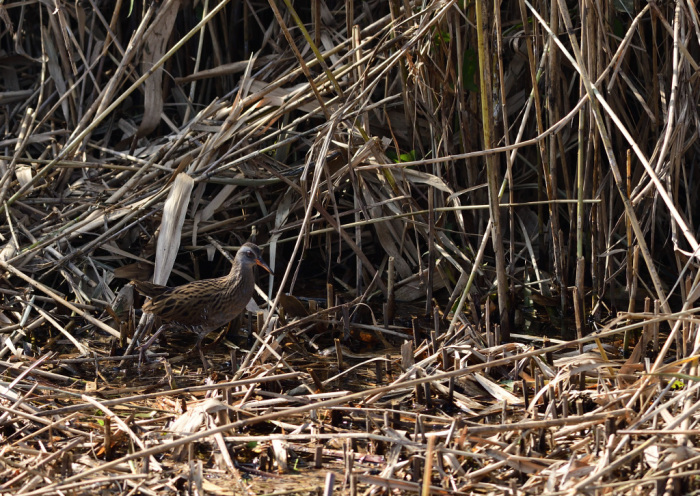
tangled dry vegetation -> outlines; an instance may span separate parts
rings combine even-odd
[[[7,1],[0,5],[0,102],[2,106],[0,309],[0,492],[22,494],[294,494],[333,489],[344,494],[609,494],[683,494],[700,489],[698,439],[698,243],[698,119],[700,21],[694,2],[562,1],[471,2],[440,0],[163,2]],[[258,311],[206,343],[213,370],[202,371],[187,332],[171,333],[140,358],[136,344],[153,329],[129,280],[174,284],[227,273],[231,252],[249,238],[262,246],[275,275],[259,277]]]

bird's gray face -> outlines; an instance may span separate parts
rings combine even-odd
[[[260,249],[256,246],[251,244],[243,245],[236,255],[236,258],[239,264],[244,267],[251,267],[258,265],[262,267],[269,272],[272,273],[271,269],[267,265],[263,259]]]

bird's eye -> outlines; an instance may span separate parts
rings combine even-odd
[[[249,257],[247,258],[254,258],[255,256],[253,252],[249,251],[248,251],[246,255]]]

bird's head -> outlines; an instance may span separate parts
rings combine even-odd
[[[256,265],[260,266],[267,271],[272,274],[272,271],[262,258],[261,249],[256,245],[252,243],[245,243],[238,251],[235,258],[238,264],[243,267],[252,267]]]

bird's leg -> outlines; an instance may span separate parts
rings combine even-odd
[[[230,327],[226,326],[218,334],[211,343],[210,343],[202,348],[208,350],[213,348],[219,344],[223,338],[223,337],[227,335],[229,328]]]
[[[202,341],[205,335],[199,334],[196,346],[197,348],[202,362],[203,368],[206,372],[210,367],[208,361],[207,361],[202,348]]]
[[[139,347],[139,364],[142,363],[145,356],[145,351],[154,343],[156,339],[161,333],[163,331],[167,328],[173,327],[168,323],[161,325],[158,329],[151,337],[148,341]]]

